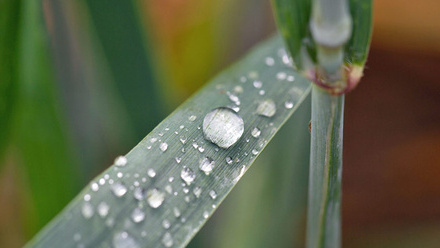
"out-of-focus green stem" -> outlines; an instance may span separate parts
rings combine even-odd
[[[340,213],[341,191],[342,166],[343,122],[344,100],[344,95],[338,96],[334,96],[329,94],[318,86],[314,85],[312,89],[312,110],[311,133],[311,153],[309,183],[308,217],[307,226],[307,248],[313,248],[322,247],[331,248],[340,247],[341,243],[341,222]]]

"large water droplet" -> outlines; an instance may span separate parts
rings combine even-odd
[[[97,207],[98,214],[102,217],[106,217],[108,215],[110,208],[110,206],[105,202],[101,202]]]
[[[244,124],[243,119],[232,110],[224,107],[220,107],[213,110],[206,115],[203,121],[203,130],[205,138],[215,144],[222,148],[228,148],[235,144],[239,140],[243,134],[244,130]]]
[[[127,187],[123,184],[119,182],[114,183],[111,187],[111,189],[114,195],[118,197],[121,197],[125,195],[127,191]]]
[[[276,112],[276,106],[274,101],[270,99],[266,99],[266,100],[260,102],[256,110],[256,113],[259,115],[268,117],[272,117]]]
[[[162,240],[162,244],[166,247],[170,247],[172,246],[174,242],[173,243],[173,239],[170,233],[168,232],[166,232],[163,237]]]
[[[125,166],[127,163],[127,158],[124,156],[119,156],[115,159],[114,164],[117,166]]]
[[[165,194],[155,188],[147,191],[147,201],[150,207],[155,208],[157,208],[162,205],[163,202],[165,198]]]
[[[133,222],[138,223],[142,222],[145,218],[145,212],[139,208],[135,208],[132,213],[131,216],[131,217],[133,221]]]
[[[259,130],[256,126],[251,132],[251,134],[254,138],[258,138],[259,137],[261,133],[260,128]]]
[[[119,232],[115,234],[113,238],[113,244],[114,248],[138,248],[140,247],[136,241],[126,232]]]
[[[213,169],[215,164],[215,162],[212,158],[208,157],[206,157],[202,159],[201,158],[199,168],[208,176]]]
[[[182,180],[184,180],[187,185],[190,185],[194,180],[196,176],[194,172],[194,171],[187,167],[184,167],[181,172],[181,176]]]

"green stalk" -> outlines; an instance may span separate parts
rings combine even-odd
[[[312,110],[311,133],[311,148],[309,186],[308,214],[307,229],[307,248],[324,247],[340,247],[341,233],[340,207],[341,197],[342,159],[343,123],[344,99],[344,95],[338,96],[334,96],[329,94],[324,90],[315,85],[312,88]]]

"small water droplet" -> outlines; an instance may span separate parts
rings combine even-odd
[[[98,181],[100,185],[104,185],[106,181],[104,178],[100,178],[102,179],[98,179],[100,180]]]
[[[163,201],[164,201],[165,197],[164,193],[155,188],[147,191],[147,201],[150,207],[155,208],[157,208],[162,205]]]
[[[100,202],[97,207],[97,211],[100,216],[102,217],[106,217],[108,215],[110,208],[110,206],[105,202]]]
[[[75,233],[73,237],[73,238],[75,242],[79,242],[81,239],[81,234],[77,233]]]
[[[276,78],[279,80],[283,80],[286,79],[287,75],[285,72],[279,72],[276,74]]]
[[[173,210],[174,215],[176,218],[180,217],[181,213],[179,209],[176,207],[174,207]]]
[[[125,166],[127,163],[127,158],[124,156],[119,156],[115,159],[114,164],[117,166]]]
[[[174,181],[174,177],[170,176],[172,177],[169,177],[168,181],[170,182],[170,183]]]
[[[192,122],[196,120],[197,116],[193,115],[192,115],[187,119]]]
[[[253,82],[253,86],[258,89],[262,87],[263,83],[260,81],[257,80]]]
[[[98,191],[99,189],[99,185],[95,182],[91,184],[91,187],[92,191]]]
[[[195,142],[191,145],[195,148],[193,149],[197,149],[198,148],[198,144]]]
[[[150,141],[151,143],[155,143],[157,140],[157,138],[155,137],[151,138]]]
[[[296,79],[295,78],[293,75],[289,75],[288,77],[287,75],[287,81],[292,82]]]
[[[205,149],[203,149],[205,148],[201,146],[198,148],[199,152],[203,153]]]
[[[135,208],[132,212],[131,215],[131,219],[132,217],[133,222],[138,223],[142,222],[145,218],[145,212],[139,208]]]
[[[245,76],[241,76],[243,77],[240,77],[240,82],[245,83],[247,80]]]
[[[114,195],[118,197],[121,197],[125,195],[127,191],[127,188],[123,183],[117,182],[111,186],[111,189]]]
[[[117,175],[118,178],[122,178],[123,177],[123,173],[122,172],[118,172]]]
[[[85,202],[86,201],[90,201],[91,197],[89,194],[85,194],[83,198]]]
[[[264,90],[260,90],[259,93],[259,95],[264,95],[265,93],[265,91]]]
[[[252,152],[253,155],[257,155],[258,153],[259,152],[255,149],[253,149]]]
[[[166,247],[170,247],[172,246],[174,242],[172,237],[170,233],[168,232],[166,232],[163,237],[162,240],[162,244]]]
[[[206,139],[217,145],[222,148],[228,148],[235,144],[241,137],[244,131],[244,124],[243,119],[232,110],[224,107],[220,107],[213,110],[208,113],[205,117],[203,121],[203,132]]]
[[[171,225],[169,221],[166,219],[164,219],[162,223],[162,225],[165,229],[169,229]]]
[[[138,248],[140,247],[136,241],[126,232],[124,231],[125,232],[120,232],[116,233],[113,237],[113,247],[116,248]]]
[[[82,206],[81,211],[82,214],[85,219],[89,219],[94,216],[94,211],[93,206],[88,202],[84,202]]]
[[[233,94],[229,93],[229,99],[237,105],[240,105],[241,103],[239,97]]]
[[[234,87],[234,92],[239,93],[239,94],[243,92],[243,87],[239,85]]]
[[[248,73],[249,78],[253,79],[257,79],[258,77],[259,76],[257,71],[252,71]]]
[[[168,146],[168,144],[164,142],[160,144],[160,147],[159,147],[162,152],[165,152],[167,150]]]
[[[147,232],[145,230],[141,232],[141,236],[144,237],[148,236],[147,235]]]
[[[213,190],[212,189],[209,193],[210,196],[214,201],[217,197],[217,193]]]
[[[206,219],[209,217],[209,213],[206,211],[204,211],[203,214],[203,218]]]
[[[293,102],[289,101],[286,101],[284,104],[285,108],[288,109],[292,109],[294,105]]]
[[[188,185],[190,185],[194,180],[196,176],[196,175],[193,170],[185,166],[181,171],[181,177],[184,182]]]
[[[260,136],[261,132],[261,130],[256,127],[255,126],[251,132],[251,134],[254,138],[258,138]]]
[[[140,187],[136,187],[133,192],[134,198],[139,201],[143,200],[145,197],[145,191],[144,189]]]
[[[180,157],[176,157],[175,160],[178,164],[181,162],[182,158]]]
[[[215,162],[212,158],[208,157],[205,157],[200,160],[199,168],[208,176],[213,169],[215,164]]]
[[[156,175],[156,173],[154,169],[150,168],[149,170],[148,168],[147,174],[150,178],[154,178]]]
[[[197,197],[195,198],[199,198],[202,192],[202,189],[200,187],[195,187],[193,190],[193,194]]]
[[[173,188],[172,190],[172,186],[168,184],[168,185],[165,186],[165,191],[170,194],[172,194]]]
[[[189,189],[185,187],[181,190],[186,194],[190,193],[189,192]]]
[[[226,160],[227,164],[232,164],[233,163],[233,159],[230,157],[226,157]]]
[[[182,144],[186,144],[185,143],[187,139],[186,137],[182,135],[182,137],[181,135],[179,139]]]
[[[269,99],[267,99],[265,100],[260,102],[256,110],[256,113],[259,115],[267,117],[272,117],[276,112],[276,106],[273,100]]]
[[[265,60],[265,64],[268,66],[273,66],[275,62],[275,60],[271,57],[266,57]]]

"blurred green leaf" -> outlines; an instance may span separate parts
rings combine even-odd
[[[155,127],[163,117],[164,109],[164,104],[160,94],[159,89],[153,69],[152,54],[145,48],[150,46],[148,34],[142,33],[137,11],[138,7],[136,1],[128,1],[110,0],[106,1],[84,0],[89,10],[94,29],[98,37],[108,63],[112,78],[116,84],[116,88],[125,105],[129,117],[133,124],[135,135],[135,140],[139,140]]]
[[[17,55],[19,51],[18,42],[19,38],[20,14],[21,1],[0,1],[0,28],[2,31],[2,35],[0,35],[0,111],[0,165],[2,165],[1,159],[2,160],[4,151],[9,139],[11,131],[11,125],[13,120],[14,108],[16,105],[18,87],[17,80],[18,75],[17,68]]]
[[[117,247],[180,247],[185,246],[198,231],[254,161],[258,155],[280,128],[304,100],[310,91],[310,83],[293,71],[290,65],[283,63],[282,58],[286,52],[279,38],[275,37],[258,47],[242,61],[217,77],[181,106],[159,125],[126,156],[127,164],[121,159],[116,159],[114,165],[100,175],[70,203],[66,209],[32,240],[28,243],[27,247],[74,247],[81,245],[92,247],[107,247],[113,245]],[[205,115],[215,107],[240,107],[239,114],[244,122],[244,134],[235,145],[227,149],[220,148],[206,140],[201,127]],[[199,168],[204,158],[215,162],[212,172],[208,175]],[[228,117],[223,124],[234,126],[238,121],[232,122],[233,110],[228,110]],[[222,140],[229,140],[231,136],[225,135]],[[268,56],[274,61],[267,65]],[[235,136],[239,131],[230,133]],[[223,126],[222,121],[217,127]]]
[[[78,189],[78,185],[76,181],[75,158],[72,154],[71,147],[62,111],[57,98],[58,92],[54,83],[52,65],[50,59],[48,45],[48,38],[44,28],[43,16],[41,2],[35,1],[24,1],[20,14],[21,20],[18,63],[18,80],[20,88],[16,122],[14,128],[17,138],[16,142],[20,153],[20,159],[25,168],[25,175],[31,194],[33,205],[24,207],[28,210],[28,216],[26,223],[29,235],[33,234],[43,226],[59,212],[74,195]]]

